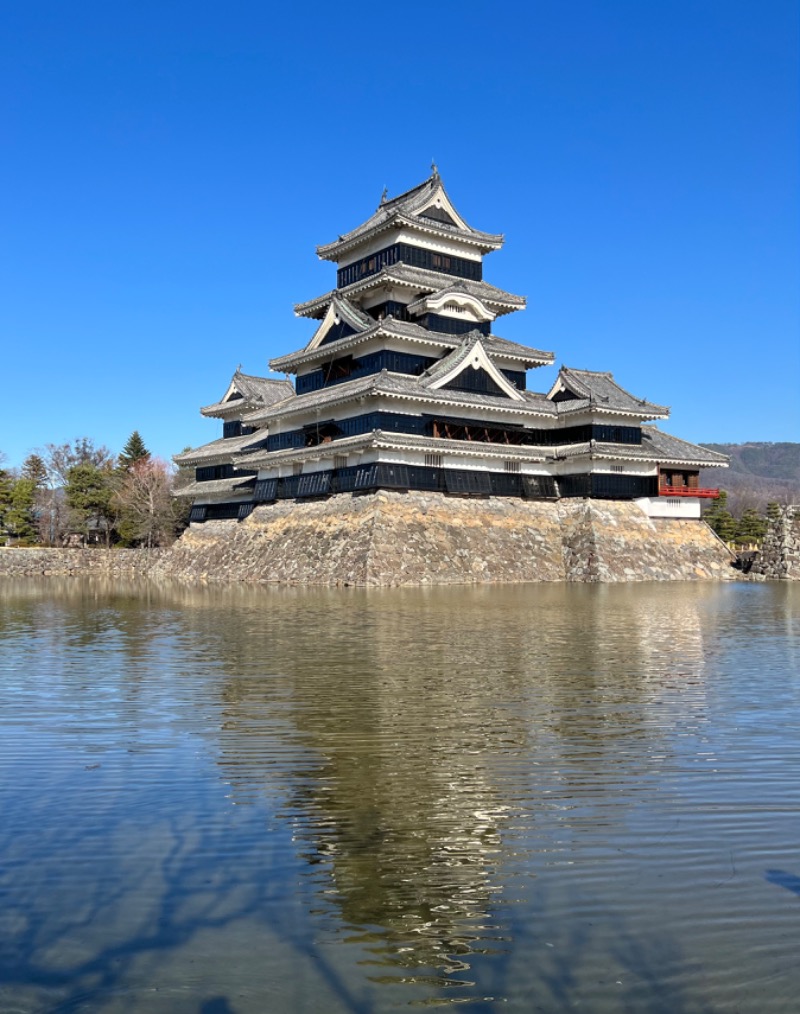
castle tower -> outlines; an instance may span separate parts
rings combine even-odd
[[[504,236],[473,229],[454,207],[435,167],[430,178],[391,200],[384,195],[375,213],[358,227],[317,249],[318,257],[336,263],[336,288],[295,307],[295,314],[320,321],[307,346],[271,360],[270,369],[296,377],[294,383],[250,377],[248,394],[238,372],[221,402],[202,411],[227,419],[224,438],[175,459],[197,468],[197,481],[182,492],[194,499],[193,520],[246,516],[258,503],[380,489],[421,490],[457,495],[553,498],[578,496],[636,500],[650,516],[699,517],[701,497],[716,492],[699,489],[699,467],[725,464],[724,456],[670,437],[646,423],[668,418],[668,408],[640,400],[616,384],[611,374],[562,368],[549,393],[528,390],[527,371],[553,363],[554,354],[506,340],[496,333],[503,316],[524,308],[526,299],[484,282],[483,257],[502,246]]]

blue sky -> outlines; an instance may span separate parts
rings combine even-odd
[[[198,407],[220,398],[235,367],[266,375],[268,358],[305,345],[313,326],[293,316],[293,305],[333,288],[336,269],[316,258],[315,247],[362,222],[376,208],[384,185],[394,195],[424,180],[434,157],[455,206],[475,228],[506,233],[506,247],[485,260],[485,279],[529,299],[526,311],[497,321],[500,336],[556,352],[558,364],[609,371],[634,394],[673,407],[667,430],[692,441],[800,440],[800,291],[798,287],[798,6],[795,0],[671,0],[556,0],[506,3],[298,4],[284,8],[248,1],[33,2],[5,5],[0,20],[0,233],[0,321],[3,391],[0,449],[14,466],[34,447],[87,435],[117,451],[134,428],[161,457],[217,437],[219,424],[199,417]],[[532,371],[528,386],[546,391],[556,370]]]

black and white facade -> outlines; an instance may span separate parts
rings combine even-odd
[[[726,457],[670,436],[648,423],[668,418],[668,409],[637,398],[618,386],[610,374],[563,368],[547,393],[528,390],[528,371],[553,363],[554,354],[505,340],[494,332],[500,317],[524,308],[526,299],[495,287],[483,280],[483,257],[502,246],[503,236],[474,230],[455,210],[436,170],[424,183],[389,201],[384,197],[375,214],[360,226],[317,250],[319,257],[337,264],[337,288],[295,307],[296,314],[320,321],[307,347],[270,361],[271,370],[295,377],[294,382],[248,376],[237,371],[222,399],[201,413],[224,420],[223,437],[175,459],[196,468],[196,482],[180,492],[193,500],[192,521],[244,517],[259,503],[386,489],[435,491],[455,495],[543,498],[582,497],[635,500],[650,517],[699,517],[701,500],[717,492],[698,488],[699,468],[727,464]]]

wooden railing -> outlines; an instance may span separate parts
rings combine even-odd
[[[669,486],[661,486],[659,489],[659,496],[672,497],[719,498],[719,489],[707,488],[692,488],[684,486],[677,487]]]

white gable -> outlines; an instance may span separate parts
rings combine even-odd
[[[458,228],[467,231],[471,231],[470,227],[466,223],[457,212],[441,186],[438,186],[430,200],[414,213],[416,217],[424,216],[425,212],[435,208],[444,212],[450,217]]]
[[[516,401],[524,401],[523,396],[517,389],[493,364],[480,341],[476,341],[469,355],[454,365],[452,369],[436,379],[429,385],[430,389],[439,389],[449,383],[467,369],[483,369],[506,395]]]

